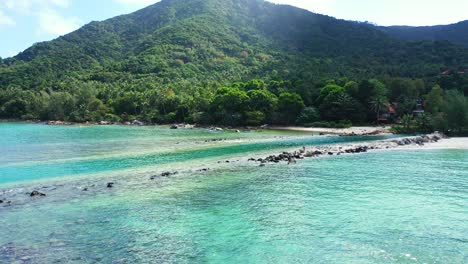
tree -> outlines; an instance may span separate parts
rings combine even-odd
[[[242,119],[243,114],[247,110],[249,101],[250,99],[246,92],[242,91],[238,88],[223,87],[217,91],[217,94],[214,99],[212,103],[212,111],[216,117],[216,119],[226,125],[241,125],[243,120]]]
[[[334,84],[328,84],[320,90],[320,95],[317,103],[320,104],[324,102],[324,101],[327,97],[346,93],[346,90],[342,87],[338,85]]]
[[[419,131],[428,132],[430,132],[432,128],[431,124],[431,120],[427,114],[423,113],[417,117],[415,121]]]
[[[402,116],[401,120],[403,127],[405,131],[410,131],[411,125],[413,121],[413,117],[411,115],[407,114],[403,115],[405,116]]]
[[[432,114],[436,114],[436,113],[440,112],[444,102],[443,94],[443,90],[442,89],[439,85],[435,85],[432,89],[425,97],[425,103],[426,111]]]
[[[370,105],[372,109],[376,115],[376,120],[378,121],[382,112],[388,109],[388,100],[386,97],[382,96],[375,96],[371,98]]]
[[[272,93],[268,91],[264,90],[251,90],[246,94],[248,95],[250,99],[249,104],[249,108],[252,110],[256,110],[261,111],[265,113],[270,113],[276,110],[276,108],[278,104],[278,98]]]
[[[353,81],[350,81],[345,84],[344,88],[349,95],[356,98],[358,96],[359,90],[359,85],[357,82]]]
[[[281,121],[286,124],[291,124],[295,122],[298,116],[304,108],[305,106],[304,102],[302,98],[299,94],[293,93],[282,93],[279,97],[278,105],[278,109],[281,116]]]
[[[246,112],[246,124],[249,125],[256,126],[264,124],[265,118],[266,120],[266,116],[263,112],[259,111],[248,111],[250,112]]]
[[[464,128],[468,127],[468,105],[465,96],[458,91],[454,90],[449,90],[451,91],[447,91],[444,108],[444,112],[446,115],[449,129],[452,129],[458,132],[462,132]]]
[[[27,103],[24,99],[20,98],[16,98],[9,101],[5,103],[1,109],[1,112],[4,117],[11,118],[20,118],[25,114],[26,114],[27,107]]]
[[[297,124],[302,125],[308,124],[311,123],[318,121],[320,117],[319,113],[316,108],[312,107],[307,107],[303,109],[303,110],[296,121]]]
[[[258,79],[254,79],[242,84],[240,88],[242,88],[247,91],[256,90],[265,90],[267,87],[266,83],[262,80]]]
[[[75,110],[75,99],[70,93],[66,92],[52,92],[50,95],[49,105],[47,111],[49,120],[67,120],[70,118],[70,114]]]
[[[142,98],[137,92],[127,92],[120,96],[113,102],[113,106],[116,113],[117,114],[123,114],[125,113],[131,115],[135,115],[140,114],[141,110],[141,106]]]
[[[359,102],[350,96],[346,92],[342,91],[341,92],[331,93],[327,96],[325,98],[322,103],[319,107],[321,117],[328,121],[337,121],[350,120],[356,122],[362,121],[362,113],[364,112]]]

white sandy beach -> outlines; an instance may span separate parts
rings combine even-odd
[[[312,128],[300,127],[290,126],[288,127],[270,127],[270,129],[277,130],[299,131],[306,132],[318,133],[335,134],[350,135],[354,134],[358,135],[371,134],[389,134],[391,126],[376,126],[374,127],[370,126],[343,128],[320,128],[310,127]]]
[[[454,138],[449,138],[443,139],[437,142],[430,143],[423,146],[414,146],[416,145],[404,146],[400,148],[415,149],[459,149],[468,150],[468,137],[456,137]]]

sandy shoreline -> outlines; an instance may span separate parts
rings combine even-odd
[[[376,126],[374,127],[370,126],[343,128],[319,128],[313,127],[309,128],[303,127],[294,127],[296,126],[282,127],[273,126],[268,128],[273,130],[294,131],[306,132],[319,133],[331,134],[350,135],[376,135],[391,134],[390,130],[391,126]]]
[[[434,142],[423,146],[405,146],[401,148],[410,149],[442,149],[440,150],[447,149],[451,149],[468,150],[468,137],[458,137],[454,138],[447,138],[442,140],[438,142]]]

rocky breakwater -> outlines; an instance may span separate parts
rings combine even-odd
[[[434,133],[426,135],[413,137],[407,137],[390,140],[385,140],[355,144],[347,144],[329,145],[310,148],[304,147],[299,150],[288,152],[283,152],[278,155],[273,155],[263,158],[250,158],[249,161],[260,163],[260,166],[264,166],[269,163],[275,163],[286,162],[289,164],[293,164],[302,159],[315,157],[354,154],[364,153],[375,150],[399,148],[399,147],[410,146],[423,146],[426,144],[434,143],[447,137],[440,133]]]

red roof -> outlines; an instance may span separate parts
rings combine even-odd
[[[442,71],[441,75],[448,75],[452,74],[452,71],[451,70],[447,70],[443,72]]]

